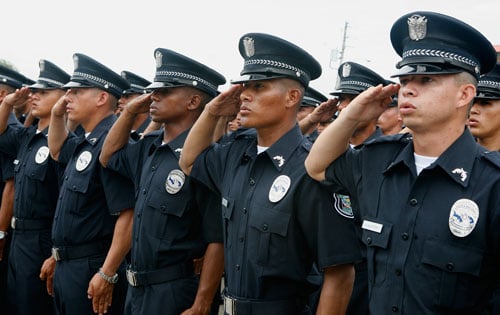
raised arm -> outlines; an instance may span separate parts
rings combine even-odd
[[[337,98],[333,99],[330,99],[322,103],[303,119],[299,123],[299,127],[304,135],[311,127],[316,126],[319,122],[324,121],[330,118],[332,118],[337,109]]]
[[[109,160],[114,153],[126,145],[129,140],[131,130],[137,114],[149,111],[149,107],[151,103],[151,94],[143,94],[133,99],[126,105],[119,118],[113,125],[106,137],[103,145],[99,159],[102,166],[106,167]]]
[[[0,134],[4,133],[8,126],[8,119],[13,109],[16,104],[21,104],[28,101],[29,97],[30,91],[28,87],[23,87],[17,90],[13,93],[7,95],[3,100],[0,105]]]
[[[374,87],[368,89],[359,95],[340,113],[339,117],[320,134],[314,143],[308,156],[305,161],[305,166],[309,175],[316,180],[321,181],[325,179],[325,171],[327,167],[347,150],[349,144],[349,140],[359,123],[370,121],[378,117],[385,109],[391,101],[391,95],[396,94],[400,86],[396,84],[392,84],[384,87],[381,85]]]
[[[239,110],[240,102],[241,104],[240,96],[242,89],[242,85],[235,85],[226,91],[220,94],[209,102],[191,129],[187,137],[180,157],[179,164],[184,173],[188,175],[190,174],[194,162],[200,153],[213,142],[214,133],[218,122],[221,116],[228,116],[236,114]]]
[[[59,156],[60,151],[64,142],[68,136],[69,131],[66,126],[66,108],[67,102],[66,97],[70,91],[69,89],[55,104],[51,111],[51,118],[48,133],[48,145],[50,154],[53,159],[57,161]]]

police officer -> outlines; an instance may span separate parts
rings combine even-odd
[[[500,64],[496,64],[492,71],[480,78],[477,89],[477,94],[474,100],[474,103],[471,109],[468,124],[469,128],[479,144],[492,151],[500,151],[500,68]]]
[[[299,123],[311,113],[315,110],[314,109],[327,100],[327,97],[320,92],[316,90],[309,86],[305,89],[305,93],[297,114],[297,119]],[[308,130],[303,130],[303,135],[311,135],[314,139],[317,135],[316,130],[317,125],[311,124],[308,128]]]
[[[125,90],[122,95],[118,101],[118,106],[115,112],[116,115],[119,116],[126,104],[136,97],[140,96],[146,92],[145,88],[152,83],[141,76],[129,71],[122,71],[121,76],[130,84],[130,88]],[[142,136],[144,131],[151,122],[149,112],[144,112],[137,115],[134,121],[130,135],[131,140],[135,141],[139,140]]]
[[[377,122],[377,127],[379,127],[383,135],[388,135],[400,133],[404,127],[401,116],[399,115],[398,104],[398,99],[397,95],[392,97],[392,100],[387,109],[378,117]]]
[[[69,90],[54,106],[49,129],[48,143],[51,156],[56,160],[66,165],[63,182],[61,186],[52,229],[53,259],[57,261],[54,278],[54,299],[57,312],[63,314],[86,314],[101,313],[122,314],[126,287],[123,259],[130,248],[130,230],[132,222],[134,189],[132,183],[112,171],[102,168],[98,160],[104,138],[116,119],[113,113],[122,92],[130,86],[122,77],[95,60],[83,54],[77,53],[73,55],[74,71],[69,83],[64,86]],[[78,137],[70,135],[65,125],[65,116],[66,112],[69,120],[80,124],[85,131],[84,135]]]
[[[0,106],[0,150],[12,156],[16,156],[14,214],[11,225],[13,231],[13,235],[9,257],[9,271],[8,284],[10,299],[11,314],[53,314],[51,290],[47,293],[44,283],[39,278],[40,270],[44,261],[51,256],[51,228],[59,190],[59,179],[60,169],[56,163],[50,158],[47,143],[47,134],[53,105],[65,92],[62,88],[69,80],[70,76],[56,65],[47,60],[40,60],[39,65],[40,71],[38,81],[31,86],[20,89],[4,98]],[[39,119],[37,125],[26,128],[9,127],[8,120],[16,103],[25,103],[28,99],[29,95],[32,103],[31,115]]]
[[[127,274],[129,285],[126,306],[126,314],[169,314],[176,315],[188,310],[193,313],[208,314],[222,276],[223,266],[223,255],[220,201],[201,185],[194,182],[179,169],[178,161],[189,129],[201,113],[206,103],[218,94],[217,87],[225,83],[224,77],[210,68],[190,58],[169,49],[157,48],[154,53],[156,64],[156,75],[152,84],[146,88],[153,93],[136,98],[127,104],[106,138],[100,158],[102,165],[134,180],[138,192],[135,207],[131,264]],[[138,114],[151,112],[152,121],[164,124],[163,131],[150,133],[136,143],[127,145],[127,137]],[[201,277],[195,275],[193,261],[204,256]]]
[[[317,180],[323,180],[336,191],[347,191],[358,198],[363,230],[362,239],[367,249],[368,274],[370,293],[370,314],[481,314],[490,298],[493,287],[498,284],[500,248],[500,193],[500,158],[498,152],[488,152],[475,142],[466,125],[468,109],[476,95],[477,76],[491,71],[496,61],[496,54],[490,42],[474,28],[452,17],[433,12],[413,12],[400,17],[391,28],[391,43],[402,59],[398,64],[400,85],[395,84],[373,87],[358,96],[317,139],[305,163],[308,173]],[[358,124],[376,118],[387,106],[398,89],[399,107],[403,121],[413,134],[401,134],[376,139],[358,150],[346,150],[352,133]]]
[[[353,264],[360,256],[351,221],[331,211],[329,194],[306,174],[303,163],[311,144],[302,134],[297,124],[296,114],[309,81],[321,76],[321,67],[313,57],[301,48],[283,39],[269,34],[251,33],[243,35],[239,42],[239,51],[245,61],[241,76],[230,89],[222,93],[208,104],[188,135],[179,164],[185,172],[222,195],[222,211],[225,242],[225,276],[227,283],[224,299],[225,314],[311,314],[306,304],[308,296],[315,288],[306,281],[314,260],[325,275],[318,311],[339,314],[344,312],[350,295],[354,278]],[[255,128],[255,133],[242,133],[231,142],[211,144],[213,130],[219,117],[233,114],[240,110],[242,127]]]
[[[10,221],[13,213],[14,193],[14,163],[15,157],[0,152],[0,190],[1,194],[0,213],[0,309],[6,310],[8,306],[7,299],[7,282],[8,256],[11,238],[10,229]],[[8,95],[15,92],[15,90],[25,85],[33,84],[35,82],[20,73],[0,64],[0,103]],[[8,124],[12,126],[23,127],[12,112],[8,119]]]

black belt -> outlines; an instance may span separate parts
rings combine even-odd
[[[151,271],[141,271],[139,272],[128,269],[126,273],[127,279],[130,285],[134,287],[161,283],[191,276],[194,274],[194,270],[193,263],[189,262],[165,267],[164,268]]]
[[[52,256],[56,261],[76,259],[95,255],[102,254],[106,254],[109,249],[111,243],[111,240],[103,241],[79,245],[59,247],[52,247]]]
[[[37,230],[50,229],[52,225],[52,219],[23,219],[15,217],[12,217],[11,221],[11,225],[12,229],[19,230]]]
[[[305,309],[305,303],[300,301],[299,299],[279,300],[248,300],[231,297],[224,293],[224,311],[226,315],[243,315],[266,314],[285,314],[289,315],[298,314],[302,314]]]

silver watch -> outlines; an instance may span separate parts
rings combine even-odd
[[[1,240],[5,239],[8,234],[8,233],[4,231],[0,231],[0,240]]]
[[[112,284],[116,284],[118,280],[118,275],[116,272],[113,276],[109,276],[105,274],[102,270],[102,268],[99,268],[98,275],[99,273],[99,276],[109,283]]]

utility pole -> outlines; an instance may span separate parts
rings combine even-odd
[[[347,39],[347,30],[349,26],[349,24],[346,20],[344,26],[343,30],[342,45],[340,51],[336,49],[335,49],[331,51],[330,62],[330,68],[335,69],[339,68],[333,64],[337,63],[340,64],[343,62],[346,45]]]

